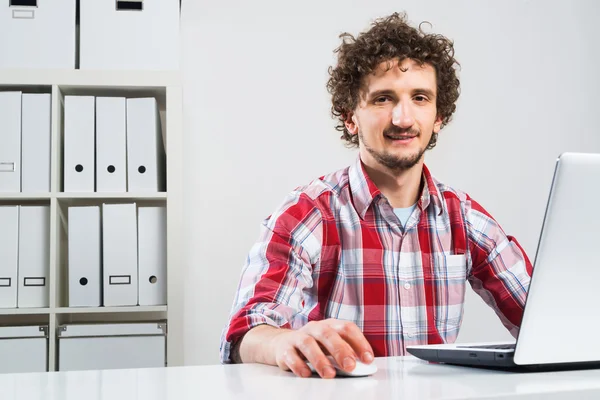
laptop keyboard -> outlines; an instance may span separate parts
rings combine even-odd
[[[458,346],[456,347],[463,348],[473,348],[478,349],[476,348],[485,349],[491,349],[510,350],[514,350],[516,345],[512,344],[500,344],[498,345],[484,345],[464,346]]]

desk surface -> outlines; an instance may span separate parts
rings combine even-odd
[[[277,368],[263,365],[228,365],[173,367],[169,368],[14,374],[0,374],[0,400],[40,400],[142,400],[261,399],[293,400],[326,399],[441,399],[567,399],[600,398],[600,370],[535,373],[519,373],[501,372],[443,365],[429,364],[411,357],[376,358],[379,371],[371,377],[324,380],[317,378],[298,378]]]

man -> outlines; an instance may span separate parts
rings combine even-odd
[[[513,335],[518,332],[532,267],[525,253],[514,238],[505,234],[497,222],[476,202],[465,193],[438,182],[424,165],[424,153],[435,146],[439,132],[451,119],[460,92],[452,42],[442,36],[424,33],[408,25],[405,15],[394,14],[386,18],[376,20],[370,30],[356,37],[345,33],[338,51],[338,65],[330,71],[328,87],[333,103],[332,112],[338,119],[342,138],[359,149],[357,161],[348,168],[323,177],[295,190],[275,213],[264,221],[261,238],[252,249],[244,268],[229,322],[222,333],[221,362],[256,362],[274,365],[303,377],[311,375],[305,362],[312,362],[321,377],[330,378],[336,375],[325,355],[331,354],[344,369],[353,370],[357,359],[370,364],[374,356],[404,355],[407,345],[455,342],[462,320],[466,280],[494,310]]]

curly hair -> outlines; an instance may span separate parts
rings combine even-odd
[[[341,139],[346,140],[349,147],[358,147],[358,135],[350,134],[344,124],[349,113],[357,107],[365,77],[373,72],[380,63],[397,59],[401,61],[407,58],[414,60],[421,65],[430,64],[435,69],[437,82],[437,99],[436,104],[438,115],[442,117],[442,128],[449,123],[456,108],[455,104],[459,96],[460,84],[455,67],[461,65],[454,59],[454,43],[442,35],[429,34],[408,25],[406,13],[395,13],[387,17],[376,19],[369,31],[360,33],[356,38],[348,33],[341,33],[342,44],[333,52],[338,53],[338,62],[336,68],[328,67],[330,77],[327,83],[327,90],[332,96],[331,116],[338,119],[337,130],[343,133]],[[434,133],[426,149],[435,147],[438,135]]]

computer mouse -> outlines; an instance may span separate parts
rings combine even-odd
[[[328,355],[327,357],[333,367],[336,371],[336,376],[355,377],[361,377],[373,375],[377,371],[377,367],[374,362],[370,364],[365,364],[358,360],[355,360],[356,364],[354,369],[349,372],[344,370],[335,360],[332,355]],[[318,373],[309,361],[307,364],[310,369],[313,373]]]

